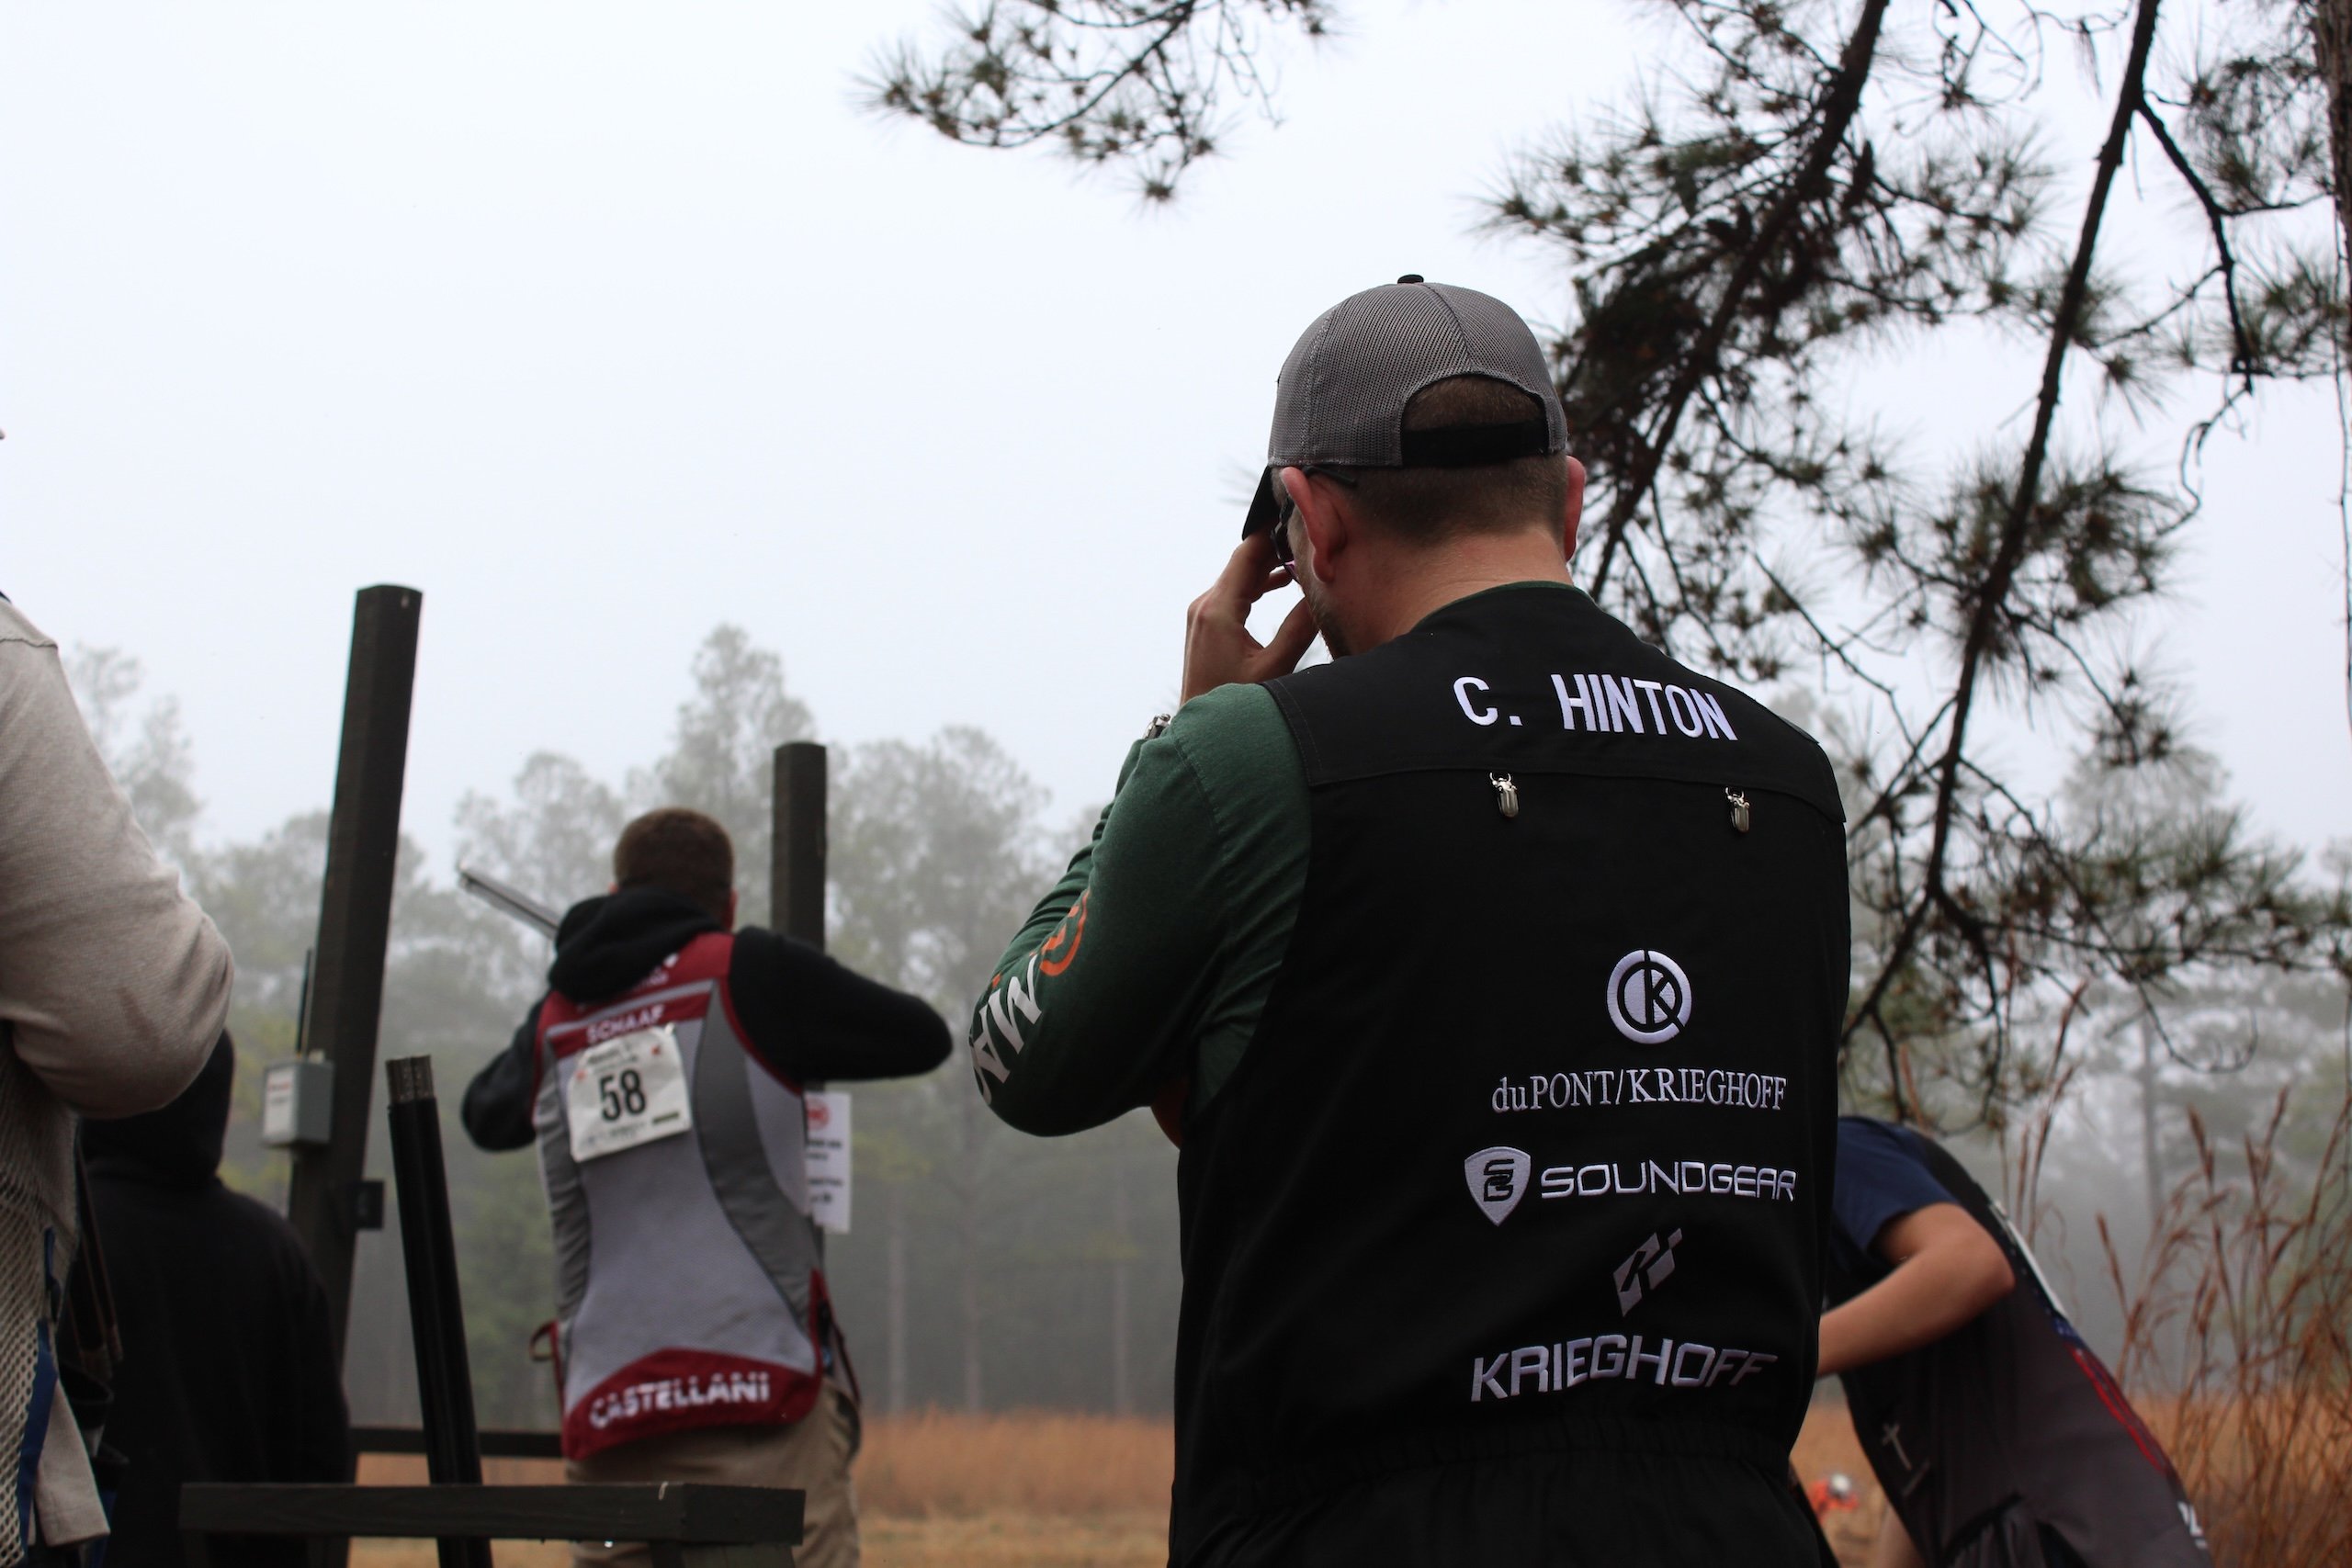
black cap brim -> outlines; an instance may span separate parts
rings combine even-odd
[[[1263,469],[1247,513],[1242,536],[1247,538],[1261,532],[1271,531],[1279,516],[1276,468],[1269,466]]]

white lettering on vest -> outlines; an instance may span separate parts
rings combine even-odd
[[[583,1032],[584,1038],[590,1045],[647,1027],[660,1021],[665,1011],[665,1004],[655,1003],[622,1013],[594,1021],[588,1024]]]
[[[1662,735],[1666,733],[1667,724],[1660,708],[1658,694],[1662,683],[1653,680],[1634,678],[1632,684],[1642,689],[1653,718],[1656,733]]]
[[[1697,705],[1688,692],[1677,685],[1668,684],[1663,689],[1668,707],[1677,729],[1685,736],[1695,738],[1702,736],[1705,731]]]
[[[1634,733],[1645,733],[1633,682],[1630,679],[1603,674],[1596,677],[1608,694],[1611,725],[1613,729],[1623,730],[1629,726]]]
[[[1483,727],[1495,724],[1499,711],[1490,707],[1482,710],[1475,706],[1467,690],[1474,687],[1482,694],[1490,690],[1487,682],[1476,677],[1466,676],[1454,681],[1453,689],[1458,704],[1466,716],[1474,723]]]
[[[1574,710],[1582,710],[1583,728],[1589,731],[1605,730],[1607,727],[1603,719],[1596,716],[1593,695],[1586,674],[1576,674],[1577,695],[1571,697],[1566,681],[1559,673],[1550,676],[1559,701],[1564,729],[1572,731],[1578,728]]]
[[[1662,1389],[1712,1389],[1727,1379],[1730,1386],[1779,1361],[1777,1354],[1661,1337],[1653,1346],[1641,1335],[1605,1334],[1515,1348],[1489,1357],[1473,1354],[1471,1402],[1568,1392],[1589,1382],[1602,1381],[1646,1381]]]
[[[1540,1195],[1545,1200],[1667,1194],[1727,1196],[1768,1201],[1795,1202],[1796,1172],[1777,1168],[1689,1160],[1661,1162],[1645,1158],[1546,1167],[1539,1174]]]
[[[1550,677],[1559,706],[1563,730],[1596,733],[1630,731],[1636,734],[1677,735],[1690,739],[1737,739],[1720,699],[1705,692],[1648,679],[1605,674],[1553,672]],[[1480,725],[1494,723],[1494,709],[1481,718],[1463,689],[1471,684],[1484,691],[1486,682],[1466,677],[1455,683],[1455,694],[1466,715]],[[1649,711],[1646,723],[1643,712],[1645,704]]]
[[[592,1427],[600,1430],[650,1412],[697,1408],[711,1404],[765,1404],[771,1400],[771,1382],[768,1372],[731,1371],[631,1383],[598,1395],[589,1404],[588,1419]]]
[[[1697,692],[1692,694],[1702,710],[1702,716],[1711,734],[1719,729],[1724,739],[1736,739],[1719,699],[1704,692]]]
[[[1781,1076],[1722,1069],[1632,1067],[1529,1074],[1523,1079],[1504,1076],[1490,1096],[1490,1107],[1498,1113],[1626,1104],[1680,1103],[1758,1111],[1781,1111],[1789,1081]]]

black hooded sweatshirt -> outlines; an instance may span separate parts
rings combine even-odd
[[[271,1208],[226,1188],[218,1178],[234,1077],[235,1049],[225,1033],[195,1082],[170,1106],[137,1117],[84,1123],[81,1140],[124,1348],[105,1438],[129,1462],[113,1508],[107,1562],[130,1568],[175,1568],[186,1561],[175,1517],[182,1482],[292,1483],[348,1481],[351,1473],[347,1416],[322,1284],[290,1225]],[[304,1562],[301,1541],[256,1540],[218,1542],[216,1560],[262,1566]]]
[[[749,1048],[775,1071],[796,1082],[897,1077],[929,1072],[945,1059],[951,1040],[944,1019],[922,999],[865,978],[808,945],[758,927],[736,931],[727,984]],[[575,1002],[591,1006],[625,992],[694,937],[723,927],[693,901],[659,889],[640,886],[582,901],[567,912],[558,930],[549,987]],[[534,1142],[535,1055],[540,1004],[534,1005],[508,1046],[470,1082],[462,1104],[462,1121],[476,1145],[491,1150],[519,1149]]]

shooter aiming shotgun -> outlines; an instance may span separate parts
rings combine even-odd
[[[461,870],[466,890],[558,939],[548,991],[464,1096],[466,1130],[486,1150],[540,1146],[558,1245],[558,1370],[567,1478],[582,1483],[696,1480],[802,1489],[807,1495],[803,1568],[834,1568],[856,1562],[856,1528],[848,1471],[859,1431],[854,1379],[831,1310],[805,1154],[816,1117],[807,1089],[814,1081],[904,1077],[935,1068],[950,1046],[945,1022],[922,1001],[854,975],[811,946],[756,927],[736,931],[732,846],[722,826],[698,812],[667,807],[630,822],[615,849],[613,890],[557,914],[491,876]],[[581,1562],[644,1562],[642,1547],[577,1546]]]

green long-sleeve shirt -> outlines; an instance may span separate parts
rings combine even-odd
[[[1012,1126],[1040,1134],[1068,1134],[1102,1123],[1151,1100],[1172,1078],[1190,1077],[1189,1108],[1198,1111],[1227,1079],[1253,1035],[1283,959],[1305,891],[1310,839],[1310,797],[1295,740],[1270,692],[1259,685],[1227,685],[1185,703],[1164,735],[1133,747],[1094,835],[1014,937],[972,1020],[969,1040],[975,1071],[992,1109]]]
[[[1309,807],[1305,773],[1294,742],[1271,694],[1260,685],[1228,685],[1187,702],[1162,736],[1134,747],[1092,837],[1015,936],[971,1022],[970,1047],[978,1079],[996,1113],[1019,1130],[1052,1135],[1102,1124],[1151,1100],[1171,1078],[1191,1076],[1193,1105],[1204,1104],[1238,1062],[1258,1023],[1296,919],[1308,865]]]

